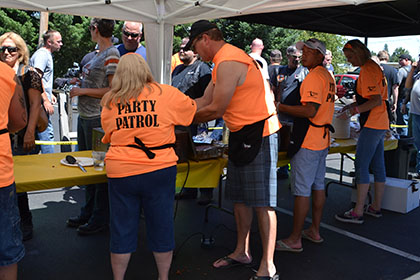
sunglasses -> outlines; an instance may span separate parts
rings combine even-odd
[[[137,33],[131,33],[124,30],[123,29],[123,34],[128,37],[132,36],[130,37],[135,38],[136,38],[141,34]]]
[[[4,53],[6,50],[10,53],[12,53],[17,52],[18,48],[17,47],[3,46],[0,49],[0,51]]]

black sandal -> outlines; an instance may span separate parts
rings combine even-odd
[[[231,258],[228,256],[224,256],[216,261],[215,263],[222,261],[226,262],[227,264],[222,266],[216,267],[213,264],[213,267],[217,269],[222,268],[230,268],[238,266],[247,265],[248,265],[252,262],[248,263],[246,263],[240,262]]]
[[[249,280],[280,280],[279,275],[277,274],[273,275],[272,277],[268,276],[259,276],[255,275],[250,278]]]

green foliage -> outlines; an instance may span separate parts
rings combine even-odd
[[[342,73],[344,70],[339,66],[346,62],[345,58],[341,50],[346,40],[343,36],[325,33],[304,31],[264,25],[262,24],[250,24],[250,23],[226,19],[218,19],[213,21],[217,23],[224,35],[226,41],[242,49],[247,52],[250,52],[250,44],[255,38],[259,38],[263,40],[265,46],[262,55],[269,63],[269,55],[272,50],[278,49],[282,52],[283,56],[282,64],[287,64],[286,50],[288,46],[292,45],[301,40],[306,40],[310,38],[315,37],[326,43],[327,49],[331,50],[333,54],[333,64],[336,73]],[[174,53],[178,52],[180,43],[182,38],[188,36],[187,32],[192,24],[176,25],[174,31]]]
[[[317,32],[309,31],[300,31],[298,38],[300,40],[307,40],[311,38],[316,38],[325,43],[327,49],[328,49],[332,52],[333,58],[332,63],[334,67],[334,72],[338,74],[346,72],[342,66],[347,62],[342,50],[343,47],[346,42],[346,40],[344,36],[326,33]]]
[[[50,14],[49,20],[49,29],[53,29],[59,31],[62,37],[63,45],[60,51],[54,53],[54,71],[55,77],[63,76],[67,71],[68,68],[72,67],[73,62],[80,62],[84,55],[93,50],[95,46],[95,43],[91,41],[91,37],[88,28],[91,20],[85,17],[79,17],[68,15],[53,13],[55,14]]]
[[[399,60],[399,56],[403,54],[409,54],[409,51],[401,47],[397,47],[399,48],[396,48],[390,57],[389,61],[392,62],[398,62]]]
[[[0,34],[12,31],[20,35],[24,39],[28,46],[30,53],[32,53],[36,48],[38,41],[39,19],[36,18],[33,12],[24,11],[13,9],[5,9],[1,8],[0,11],[0,22],[3,22],[0,26]]]

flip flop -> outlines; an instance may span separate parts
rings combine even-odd
[[[301,236],[302,234],[302,238],[310,241],[314,243],[320,244],[320,243],[324,242],[324,239],[322,237],[319,239],[315,239],[313,238],[304,231],[302,231]]]
[[[278,251],[283,251],[288,252],[299,253],[303,251],[303,248],[293,248],[289,246],[281,240],[277,240],[276,243],[275,250]]]
[[[280,280],[279,275],[277,274],[273,275],[272,277],[268,276],[259,276],[255,275],[248,280]]]
[[[231,258],[227,256],[224,256],[216,261],[215,263],[217,263],[221,261],[223,261],[227,263],[226,265],[215,267],[213,264],[213,268],[219,269],[220,268],[231,268],[237,266],[247,265],[251,264],[252,261],[248,263],[246,263],[240,262]]]

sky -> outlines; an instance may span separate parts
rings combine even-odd
[[[388,43],[388,48],[390,56],[396,48],[401,47],[409,51],[411,56],[418,61],[418,56],[420,53],[420,35],[415,36],[402,36],[394,37],[372,38],[368,38],[368,43],[367,47],[372,51],[377,52],[384,49],[384,45]],[[364,38],[347,36],[348,40],[356,38],[364,42]]]

